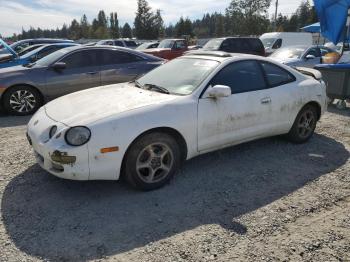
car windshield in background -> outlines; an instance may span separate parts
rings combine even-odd
[[[172,40],[164,40],[159,44],[158,48],[172,48],[174,44],[174,41]]]
[[[186,58],[180,58],[167,63],[162,66],[155,69],[138,80],[139,84],[142,86],[152,85],[161,87],[167,89],[170,93],[182,95],[186,95],[191,94],[214,69],[219,65],[218,61],[204,59]]]
[[[145,43],[141,44],[141,45],[137,47],[137,50],[142,50],[147,49],[150,44],[151,43]]]
[[[259,40],[261,40],[265,48],[269,48],[272,47],[276,40],[276,38],[262,38]]]
[[[137,44],[133,41],[125,41],[126,46],[129,47],[137,47]]]
[[[69,48],[61,49],[52,53],[37,61],[36,60],[36,65],[39,66],[46,66],[46,67],[51,65],[51,64],[55,62],[63,56],[69,52],[75,47],[71,48],[67,47]]]
[[[270,57],[282,59],[297,58],[301,58],[306,49],[306,47],[297,47],[293,48],[287,47],[286,48],[282,48],[274,52]]]
[[[208,43],[204,45],[203,49],[206,50],[219,50],[220,47],[223,41],[222,39],[213,39],[208,42]]]

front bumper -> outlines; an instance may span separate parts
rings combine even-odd
[[[27,131],[27,137],[33,148],[37,162],[43,169],[56,176],[61,178],[73,180],[89,180],[89,161],[88,146],[84,145],[79,147],[74,147],[67,145],[64,139],[64,133],[70,128],[63,124],[50,119],[46,114],[44,108],[41,108],[33,117],[28,124]],[[57,132],[50,140],[49,135],[50,128],[55,125],[57,126]]]

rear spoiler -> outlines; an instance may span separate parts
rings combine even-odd
[[[310,76],[316,79],[316,80],[320,80],[322,79],[322,75],[321,72],[315,69],[308,68],[304,67],[295,67],[296,70],[305,75]]]

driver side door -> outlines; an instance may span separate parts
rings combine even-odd
[[[56,70],[49,68],[46,72],[46,83],[47,93],[50,99],[67,94],[78,91],[94,87],[99,86],[101,82],[100,71],[100,67],[97,58],[98,50],[92,49],[84,50],[76,51],[67,55],[58,62],[63,62],[66,64],[66,68],[61,70]]]
[[[271,124],[268,117],[272,110],[270,92],[267,88],[267,84],[261,66],[254,60],[246,60],[244,61],[234,62],[228,65],[219,72],[211,81],[208,89],[216,85],[222,85],[229,86],[232,92],[231,96],[217,99],[209,98],[204,95],[199,99],[198,108],[198,152],[205,152],[264,136],[270,132]]]

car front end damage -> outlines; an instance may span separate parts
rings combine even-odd
[[[56,176],[61,178],[73,180],[89,180],[89,160],[88,145],[86,144],[79,146],[72,146],[67,144],[65,140],[65,133],[71,128],[48,117],[43,106],[33,117],[28,124],[27,131],[27,138],[33,149],[37,162],[43,169]],[[53,134],[53,129],[57,130]]]

